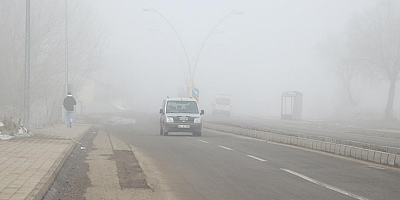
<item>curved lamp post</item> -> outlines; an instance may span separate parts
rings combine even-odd
[[[209,38],[215,30],[219,25],[220,24],[227,18],[232,15],[237,14],[244,14],[244,12],[238,12],[235,10],[233,11],[220,20],[213,28],[207,36],[205,40],[203,42],[196,57],[194,66],[192,76],[191,74],[191,79],[193,82],[195,71],[199,57],[205,44]]]
[[[178,58],[180,62],[181,66],[183,70],[184,76],[187,77],[186,74],[183,61],[182,60],[180,56],[179,55],[178,49],[176,47],[171,41],[164,33],[157,29],[150,29],[150,31],[155,32],[157,32],[161,34],[170,44],[174,49],[178,56]],[[185,77],[185,82],[189,81],[186,78]]]
[[[185,47],[181,39],[181,38],[172,25],[163,15],[153,8],[149,9],[143,9],[143,11],[151,11],[156,13],[162,17],[172,29],[177,36],[183,49],[185,53],[186,58],[188,67],[189,69],[189,75],[191,71],[191,68],[187,52]]]
[[[205,44],[209,38],[218,26],[219,25],[227,18],[232,15],[237,14],[244,14],[244,12],[239,12],[235,10],[231,12],[219,21],[213,28],[209,33],[206,38],[203,42],[197,54],[193,57],[192,62],[195,61],[194,65],[193,72],[192,71],[191,66],[186,49],[181,39],[181,38],[172,25],[163,15],[153,8],[149,9],[144,8],[143,11],[148,11],[157,13],[160,16],[165,20],[172,29],[178,38],[183,49],[184,50],[189,70],[189,81],[188,83],[189,95],[194,86],[193,80],[198,60],[199,57]]]

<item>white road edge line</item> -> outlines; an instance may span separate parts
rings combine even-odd
[[[258,160],[262,162],[265,162],[266,160],[259,158],[255,156],[249,155],[247,155],[248,157]]]
[[[337,192],[353,198],[355,199],[362,200],[369,200],[369,199],[357,195],[335,187],[324,183],[306,176],[299,173],[295,172],[291,170],[281,168],[281,170],[285,171],[286,172],[299,177],[308,181],[326,188]]]
[[[232,151],[234,149],[231,149],[231,148],[219,145],[219,147],[224,149]]]
[[[202,140],[196,140],[200,142],[207,143],[208,145],[209,142]]]

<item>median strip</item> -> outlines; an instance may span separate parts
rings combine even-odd
[[[234,126],[230,126],[207,122],[205,122],[203,127],[213,130],[225,132],[259,139],[269,141],[311,149],[343,156],[350,157],[361,160],[395,167],[400,167],[400,153],[390,153],[391,151],[394,152],[398,148],[390,147],[385,148],[377,146],[372,147],[367,145],[362,147],[354,146],[346,144],[336,143],[339,140],[327,142],[329,141],[311,139],[311,138],[288,135],[283,134],[279,134],[246,128]],[[380,151],[375,149],[385,149],[388,151]]]

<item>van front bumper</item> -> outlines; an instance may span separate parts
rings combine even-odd
[[[165,131],[168,132],[201,132],[202,130],[202,123],[166,123],[165,126]]]

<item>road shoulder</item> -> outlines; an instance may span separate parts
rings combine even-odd
[[[100,129],[96,137],[93,142],[93,149],[90,151],[86,161],[89,165],[88,177],[93,185],[86,190],[85,198],[89,200],[91,199],[96,200],[100,197],[104,199],[128,199],[140,199],[147,200],[168,199],[166,193],[162,191],[158,179],[158,174],[154,176],[153,170],[146,170],[141,171],[141,166],[149,166],[142,161],[136,161],[136,152],[131,149],[125,142],[115,137],[114,133],[108,133],[105,129]]]

